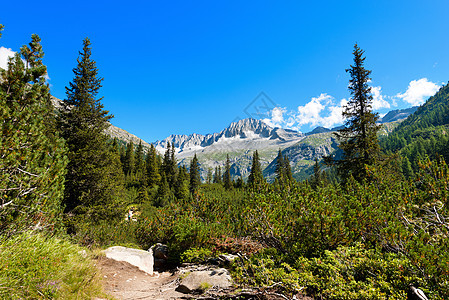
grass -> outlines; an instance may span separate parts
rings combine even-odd
[[[92,299],[96,297],[108,298],[102,290],[101,278],[97,273],[91,257],[91,252],[79,246],[59,238],[49,237],[36,233],[27,232],[8,239],[0,239],[0,299]]]

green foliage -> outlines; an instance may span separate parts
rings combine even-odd
[[[346,120],[345,127],[335,134],[340,143],[339,147],[343,152],[343,158],[339,160],[335,160],[328,157],[326,161],[330,164],[336,164],[337,168],[342,179],[345,181],[351,176],[360,181],[366,178],[365,165],[371,165],[375,163],[378,157],[380,150],[377,138],[377,134],[380,128],[376,123],[378,116],[372,112],[372,108],[371,104],[373,99],[371,93],[371,89],[369,85],[371,71],[364,68],[364,52],[355,43],[353,52],[354,58],[354,63],[346,72],[350,73],[349,89],[352,97],[349,99],[348,104],[344,107],[343,116]]]
[[[123,167],[124,173],[128,176],[132,175],[134,173],[135,167],[135,157],[134,144],[131,142],[130,141],[127,145],[124,160]]]
[[[178,170],[177,163],[175,156],[175,148],[174,144],[172,144],[168,143],[166,152],[165,152],[161,168],[161,172],[165,174],[165,177],[168,184],[171,189],[175,184]]]
[[[103,221],[92,223],[86,222],[81,216],[77,218],[71,218],[67,224],[73,233],[71,236],[72,241],[78,244],[92,248],[101,248],[113,246],[115,245],[132,246],[136,248],[140,248],[136,240],[135,233],[137,226],[135,222],[130,221],[125,221],[125,215],[123,215],[123,219],[120,221]]]
[[[146,164],[147,172],[148,186],[153,187],[159,184],[161,179],[160,170],[160,164],[159,157],[153,144],[151,144],[150,149],[147,155],[147,160]]]
[[[189,171],[190,179],[190,191],[192,194],[197,190],[201,183],[200,172],[199,163],[196,154],[195,154],[191,162]]]
[[[449,122],[449,85],[445,84],[435,95],[431,97],[411,115],[397,126],[391,134],[381,140],[381,146],[387,152],[397,152],[403,157],[409,160],[413,172],[417,172],[419,168],[418,161],[422,159],[427,155],[433,159],[440,155],[449,163],[449,135],[447,134]],[[403,174],[410,177],[410,170],[406,166]]]
[[[42,63],[43,53],[38,35],[33,35],[30,44],[22,47],[20,53],[9,59],[7,69],[0,69],[0,175],[0,234],[10,234],[28,228],[40,229],[45,228],[52,228],[58,224],[61,207],[66,161],[64,141],[55,133],[53,108],[50,99],[49,88],[45,82],[46,68]]]
[[[204,262],[207,258],[211,258],[213,256],[213,252],[209,249],[203,248],[192,248],[183,252],[180,257],[181,261],[185,263],[199,263]]]
[[[293,182],[294,182],[293,175],[291,169],[290,162],[287,156],[282,154],[281,149],[280,151],[279,149],[277,158],[275,159],[276,165],[275,173],[276,175],[276,183],[282,186],[287,185],[288,185]]]
[[[391,253],[384,253],[375,249],[366,249],[363,244],[357,244],[351,247],[341,246],[332,251],[326,250],[321,256],[311,258],[299,257],[291,264],[285,262],[282,255],[273,249],[264,250],[243,263],[237,262],[233,264],[233,274],[240,282],[267,287],[277,285],[283,288],[287,293],[294,294],[301,290],[318,299],[405,299],[408,283],[419,283],[419,278],[409,272],[411,264],[405,256]]]
[[[64,108],[60,118],[63,136],[66,140],[69,150],[69,163],[67,167],[66,188],[64,197],[65,211],[76,215],[83,214],[90,221],[96,221],[116,218],[121,214],[118,200],[123,196],[124,175],[121,168],[120,159],[116,151],[112,151],[107,143],[107,138],[103,131],[109,126],[108,122],[111,117],[101,103],[101,98],[97,97],[103,79],[98,77],[98,70],[95,62],[91,57],[91,43],[87,37],[83,42],[83,48],[77,61],[79,65],[73,70],[75,77],[66,88],[67,98],[63,103]]]
[[[8,239],[0,239],[0,298],[5,299],[90,299],[103,296],[100,279],[88,251],[78,246],[54,237],[46,237],[39,234],[26,232]]]
[[[229,155],[227,155],[227,157],[225,165],[225,171],[223,175],[223,182],[225,189],[229,190],[233,187],[233,183],[231,177],[231,165]]]
[[[248,178],[248,184],[251,186],[257,186],[263,183],[264,182],[264,178],[262,172],[260,163],[258,151],[256,150],[253,154],[252,164],[250,174]]]

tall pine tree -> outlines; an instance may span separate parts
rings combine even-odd
[[[349,89],[351,96],[343,111],[343,116],[346,120],[345,127],[334,134],[340,143],[339,147],[343,152],[343,156],[341,160],[334,161],[331,157],[326,158],[326,162],[337,166],[338,173],[344,182],[348,177],[352,175],[357,180],[363,180],[366,176],[366,172],[365,165],[371,165],[375,163],[380,153],[380,148],[378,143],[377,134],[381,126],[375,123],[378,119],[378,115],[372,112],[372,101],[371,88],[369,85],[371,71],[364,68],[364,63],[365,59],[363,51],[355,43],[353,52],[354,58],[354,62],[346,72],[350,73]]]
[[[159,185],[161,178],[160,171],[160,164],[159,157],[155,148],[153,144],[151,144],[150,147],[149,151],[147,155],[146,164],[146,170],[148,186],[153,187]]]
[[[83,42],[83,49],[79,54],[77,65],[73,70],[74,78],[66,89],[67,98],[63,103],[63,111],[61,115],[61,124],[63,136],[66,140],[69,150],[68,156],[69,160],[68,169],[66,177],[66,188],[64,198],[66,212],[71,212],[76,214],[87,213],[86,217],[92,220],[108,219],[120,215],[116,207],[116,200],[120,197],[123,190],[123,173],[116,167],[120,165],[118,155],[112,155],[108,149],[107,138],[103,131],[109,126],[108,122],[112,117],[104,108],[98,95],[103,78],[99,78],[96,63],[91,57],[91,43],[87,37]]]
[[[231,170],[230,172],[231,167],[229,155],[228,153],[225,165],[225,171],[223,175],[223,182],[225,189],[229,190],[230,189],[233,187],[233,182],[231,178]]]
[[[200,172],[199,163],[196,154],[195,154],[191,162],[190,167],[190,190],[192,194],[197,190],[201,183]]]
[[[259,159],[258,151],[256,150],[253,154],[252,164],[250,174],[248,178],[248,184],[253,186],[256,185],[261,184],[264,180],[263,176]]]
[[[20,53],[9,59],[6,70],[0,69],[0,201],[0,235],[13,233],[20,230],[33,228],[37,229],[48,228],[56,223],[60,215],[66,162],[64,142],[55,131],[54,121],[55,117],[48,86],[45,81],[46,69],[42,62],[43,54],[40,38],[36,35],[32,35],[32,41],[27,45],[22,47]],[[3,26],[0,25],[0,34]]]

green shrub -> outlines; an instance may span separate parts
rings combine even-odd
[[[383,253],[374,249],[367,249],[361,243],[351,247],[340,246],[334,251],[324,251],[322,256],[313,258],[299,257],[294,264],[285,263],[285,256],[274,249],[266,249],[243,263],[239,260],[233,264],[233,274],[238,281],[242,283],[267,287],[276,285],[286,293],[292,295],[300,291],[304,291],[308,294],[320,299],[405,299],[409,283],[422,285],[422,281],[411,272],[412,266],[410,262],[405,256],[391,253]]]
[[[203,248],[193,248],[187,250],[182,253],[180,257],[182,262],[189,263],[199,263],[204,261],[208,258],[210,258],[213,256],[213,252],[211,250]]]
[[[91,299],[95,296],[103,296],[100,279],[97,274],[89,252],[78,246],[54,237],[46,237],[40,234],[32,233],[24,233],[12,238],[0,240],[0,299]]]

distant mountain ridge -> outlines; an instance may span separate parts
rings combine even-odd
[[[177,154],[183,156],[187,152],[203,152],[205,148],[214,146],[218,149],[222,148],[225,149],[232,143],[232,148],[237,149],[241,148],[239,144],[243,144],[250,149],[258,150],[257,142],[264,141],[268,144],[281,144],[286,143],[303,138],[304,134],[290,130],[285,130],[281,128],[272,128],[260,120],[249,118],[233,122],[225,129],[218,133],[203,135],[198,134],[184,135],[171,135],[167,138],[161,141],[156,141],[154,144],[159,152],[165,151],[169,142],[175,146]],[[252,141],[254,144],[250,145]]]
[[[418,107],[419,106],[415,106],[410,108],[405,109],[401,109],[393,110],[389,112],[384,116],[380,119],[380,123],[394,122],[395,121],[405,119],[410,115],[411,115],[417,111]]]
[[[161,155],[165,153],[168,143],[174,144],[176,156],[179,164],[188,166],[193,156],[197,154],[201,168],[203,180],[208,170],[219,166],[223,168],[228,154],[231,161],[231,175],[235,178],[239,176],[246,178],[250,173],[253,152],[258,149],[261,166],[264,171],[264,176],[269,180],[273,180],[276,163],[275,159],[279,150],[289,158],[293,172],[298,180],[306,177],[316,158],[320,159],[324,155],[328,155],[337,149],[337,143],[332,133],[343,126],[330,129],[319,126],[310,132],[304,134],[290,129],[273,128],[260,120],[249,118],[233,122],[220,132],[203,135],[194,133],[189,135],[171,135],[163,140],[152,143]],[[122,129],[111,124],[105,133],[112,138],[116,138],[126,144],[130,142],[136,145],[141,142],[146,150],[151,145],[136,136]],[[401,110],[394,110],[385,115],[380,121],[401,120],[414,112],[416,108]],[[399,123],[385,123],[382,130],[382,135],[388,134]],[[52,101],[55,107],[59,108],[62,100],[52,97]]]

